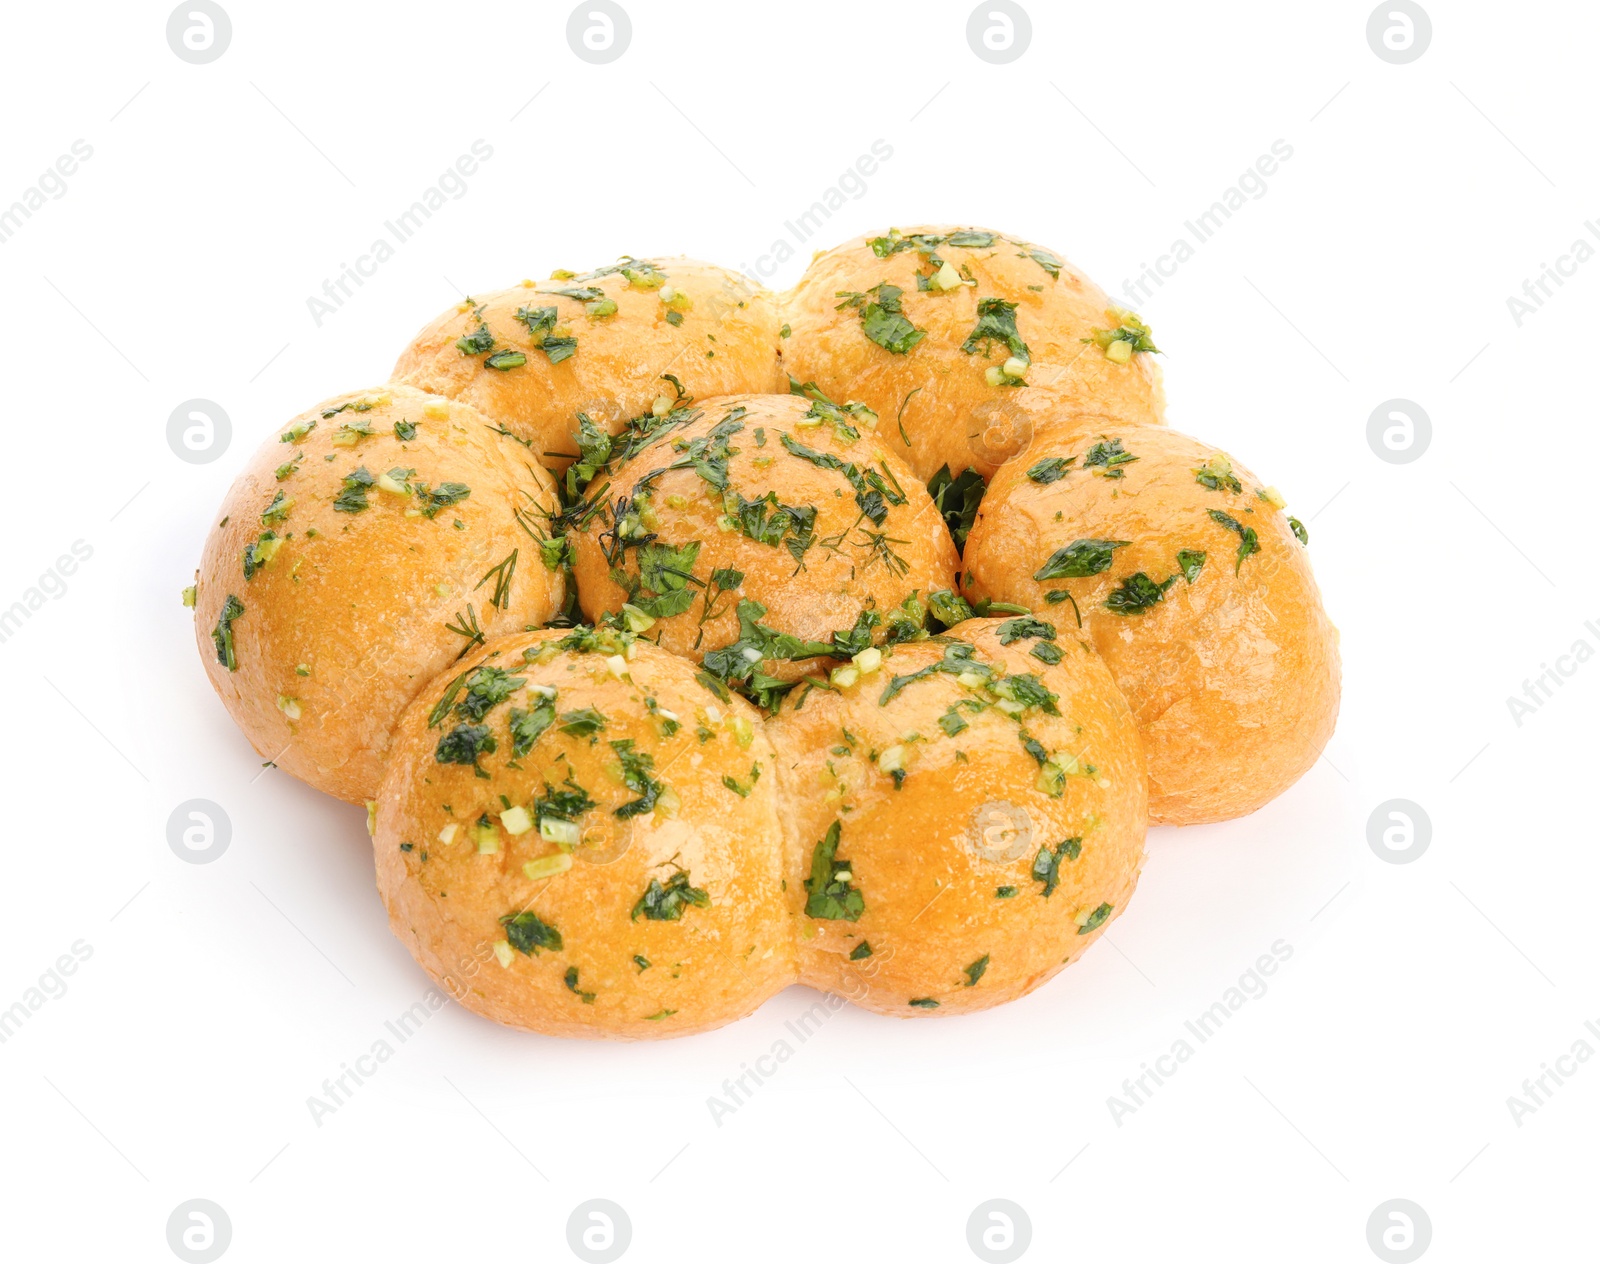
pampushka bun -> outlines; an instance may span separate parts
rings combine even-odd
[[[958,558],[941,515],[926,490],[900,459],[881,419],[858,406],[788,394],[711,399],[672,412],[647,431],[631,431],[619,457],[589,484],[595,508],[576,535],[574,572],[584,615],[591,620],[621,612],[649,639],[678,654],[706,662],[713,675],[759,693],[761,679],[793,681],[819,653],[843,658],[898,635],[922,635],[929,592],[952,588]]]
[[[465,401],[529,441],[534,455],[551,470],[562,471],[579,453],[577,440],[580,412],[605,433],[616,434],[630,418],[648,414],[657,399],[673,397],[673,378],[683,391],[700,397],[784,389],[778,364],[779,322],[775,297],[740,274],[692,259],[629,259],[582,275],[565,272],[463,301],[425,327],[400,356],[393,379]]]
[[[784,318],[791,330],[783,352],[789,374],[834,398],[859,400],[875,410],[919,479],[930,480],[942,466],[957,476],[970,465],[986,477],[1027,442],[1034,420],[1065,407],[1128,422],[1160,422],[1165,404],[1149,331],[1132,313],[1116,308],[1097,286],[1054,251],[989,230],[921,227],[858,238],[819,255],[784,301]]]
[[[723,702],[698,681],[692,664],[622,632],[546,630],[494,641],[424,689],[401,722],[392,761],[378,797],[374,837],[378,882],[394,930],[427,972],[469,1009],[507,1025],[554,1035],[646,1039],[706,1030],[743,1016],[795,979],[793,939],[782,890],[782,854],[772,750],[753,710],[740,699]]]
[[[302,414],[261,447],[229,491],[204,550],[195,593],[195,634],[208,675],[227,708],[261,756],[320,790],[356,803],[371,798],[382,775],[391,728],[417,689],[483,638],[545,622],[563,607],[563,574],[543,564],[540,538],[557,506],[553,480],[518,443],[497,433],[482,415],[463,405],[402,385],[338,396]]]
[[[788,844],[789,893],[799,921],[802,981],[878,1012],[907,1017],[983,1009],[1029,993],[1082,953],[1131,896],[1144,853],[1145,773],[1132,717],[1104,665],[1084,640],[1051,619],[1023,617],[962,622],[946,635],[877,651],[832,687],[794,690],[769,726],[779,763],[780,811]]]
[[[1134,711],[1149,762],[1151,821],[1178,825],[1230,819],[1253,811],[1293,784],[1316,760],[1334,727],[1340,695],[1337,633],[1327,618],[1308,562],[1303,525],[1283,512],[1283,499],[1219,449],[1163,426],[1100,428],[1099,420],[1069,420],[1038,430],[1028,448],[999,471],[990,486],[966,545],[967,596],[1021,604],[1069,626],[1079,617]]]
[[[469,299],[429,324],[400,356],[391,386],[341,395],[297,418],[259,453],[229,491],[186,599],[210,681],[261,756],[325,792],[367,805],[379,888],[392,928],[426,972],[469,1010],[515,1028],[557,1036],[646,1040],[706,1031],[744,1016],[792,982],[832,991],[871,1011],[906,1018],[978,1011],[1028,994],[1082,954],[1129,903],[1143,862],[1146,824],[1214,822],[1254,810],[1293,783],[1320,754],[1340,702],[1337,642],[1306,560],[1306,532],[1278,496],[1220,450],[1168,429],[1152,332],[1052,250],[987,229],[926,227],[861,238],[816,256],[796,288],[780,298],[717,266],[681,258],[633,259]]]

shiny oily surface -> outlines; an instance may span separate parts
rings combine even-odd
[[[793,936],[785,906],[773,752],[754,712],[740,699],[723,702],[698,681],[693,665],[624,633],[544,630],[494,641],[430,684],[404,716],[374,813],[377,881],[394,931],[428,973],[470,1010],[507,1025],[553,1035],[650,1040],[706,1030],[743,1016],[795,979]]]
[[[625,259],[617,264],[580,274],[567,272],[466,299],[431,321],[399,356],[393,379],[466,401],[528,442],[535,459],[559,473],[578,456],[579,412],[606,433],[616,434],[630,418],[648,414],[656,400],[676,394],[669,374],[690,394],[702,397],[785,388],[779,364],[780,321],[774,296],[739,273],[686,258]]]
[[[392,386],[336,396],[298,416],[260,448],[230,489],[204,547],[195,593],[195,636],[208,676],[228,710],[261,757],[326,793],[357,803],[371,798],[381,778],[392,726],[422,684],[447,667],[471,641],[551,619],[563,604],[564,576],[542,564],[539,538],[557,499],[552,477],[473,409],[408,387]]]
[[[678,412],[632,445],[590,484],[596,507],[575,537],[575,575],[584,615],[592,620],[627,609],[645,636],[676,653],[708,662],[714,673],[739,685],[763,675],[792,682],[838,633],[855,635],[837,656],[846,659],[907,623],[920,633],[927,594],[954,586],[958,558],[948,531],[928,492],[900,459],[881,419],[854,407],[789,394],[708,399]],[[813,644],[811,653],[779,636]]]
[[[1025,446],[1036,422],[1063,407],[1129,422],[1160,422],[1165,408],[1161,380],[1148,332],[1114,306],[1103,291],[1055,251],[987,229],[926,226],[855,239],[818,256],[783,302],[783,317],[792,332],[783,349],[787,372],[802,382],[814,382],[829,398],[859,400],[877,411],[919,480],[928,481],[943,465],[956,475],[971,465],[986,478],[1008,457]]]
[[[843,690],[796,689],[768,725],[777,752],[790,893],[799,925],[802,980],[878,1012],[905,1017],[958,1013],[1000,1005],[1038,987],[1087,949],[1131,897],[1143,857],[1146,814],[1144,767],[1132,718],[1103,663],[1084,640],[1046,619],[968,620],[941,637],[893,646],[877,669]]]
[[[1149,762],[1151,821],[1181,825],[1228,819],[1254,811],[1294,783],[1315,761],[1333,730],[1340,697],[1338,635],[1324,611],[1297,520],[1280,510],[1281,498],[1225,452],[1163,426],[1101,429],[1079,419],[1047,427],[993,478],[966,546],[967,596],[1017,603],[1071,625],[1078,617],[1133,708]]]

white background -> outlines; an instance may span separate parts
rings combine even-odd
[[[93,956],[0,1047],[0,1194],[8,1259],[169,1260],[168,1213],[191,1197],[216,1201],[233,1223],[227,1260],[567,1258],[567,1216],[592,1196],[619,1202],[634,1225],[629,1260],[969,1259],[966,1218],[986,1198],[1012,1199],[1032,1220],[1030,1259],[1368,1261],[1367,1217],[1391,1197],[1426,1209],[1435,1260],[1592,1259],[1598,1058],[1517,1125],[1506,1100],[1600,1022],[1593,716],[1600,664],[1586,663],[1519,727],[1505,701],[1580,638],[1600,649],[1592,475],[1600,452],[1588,372],[1600,262],[1589,262],[1519,327],[1505,302],[1598,216],[1594,7],[1433,3],[1432,46],[1408,66],[1381,61],[1366,43],[1367,4],[1028,3],[1033,43],[1012,65],[986,65],[967,46],[967,3],[816,0],[804,5],[628,1],[633,43],[614,64],[586,65],[566,45],[567,4],[226,3],[233,42],[211,65],[187,65],[167,47],[165,4],[7,5],[0,41],[0,209],[81,138],[94,155],[0,250],[7,456],[0,608],[22,598],[78,539],[94,554],[0,649],[9,715],[0,1009],[81,939]],[[1165,354],[1171,423],[1228,449],[1289,496],[1343,643],[1345,705],[1326,758],[1286,795],[1245,821],[1152,835],[1141,890],[1104,945],[1026,1001],[977,1016],[909,1024],[844,1009],[719,1127],[706,1102],[815,998],[794,988],[745,1022],[703,1037],[632,1047],[517,1035],[448,1005],[319,1128],[305,1104],[428,986],[385,925],[361,814],[262,768],[205,683],[181,602],[215,506],[255,445],[315,400],[381,382],[414,330],[462,294],[630,254],[683,253],[750,268],[877,138],[894,156],[769,282],[792,285],[814,246],[921,221],[988,225],[1053,246],[1115,293],[1280,138],[1294,156],[1142,310]],[[467,187],[319,329],[305,303],[479,137],[495,151]],[[1120,1125],[1106,1103],[1280,939],[1294,951],[1269,985]],[[231,415],[232,447],[214,464],[182,463],[165,440],[171,409],[199,396]],[[215,864],[184,864],[167,845],[168,814],[197,796],[226,809],[233,842]],[[1368,815],[1392,797],[1419,803],[1432,822],[1432,846],[1412,864],[1384,863],[1368,845]],[[1366,443],[1368,414],[1401,396],[1432,417],[1432,446],[1412,464],[1384,463]]]

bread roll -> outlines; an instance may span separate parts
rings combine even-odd
[[[634,433],[589,488],[595,508],[575,537],[575,572],[583,613],[592,620],[619,612],[661,647],[706,663],[711,673],[768,701],[780,683],[796,680],[818,653],[844,658],[886,639],[922,635],[927,594],[953,587],[957,556],[944,522],[926,491],[895,452],[892,428],[860,408],[785,394],[712,399],[672,414],[653,430]]]
[[[974,466],[985,478],[1026,443],[1036,420],[1064,407],[1126,422],[1160,422],[1165,405],[1149,332],[1134,315],[1115,308],[1104,292],[1055,252],[993,231],[944,227],[906,229],[854,240],[818,256],[783,304],[791,335],[784,345],[787,370],[801,382],[812,381],[831,398],[863,401],[883,418],[883,432],[924,483],[945,465],[954,476]]]
[[[467,1008],[499,1022],[544,1034],[632,1039],[669,1037],[712,1028],[747,1014],[795,978],[793,937],[785,905],[772,750],[752,709],[739,699],[723,703],[696,679],[695,666],[624,633],[540,631],[493,641],[429,685],[406,713],[378,799],[374,837],[378,882],[394,930],[427,972]]]
[[[775,297],[740,274],[692,259],[625,260],[616,265],[577,275],[565,272],[463,301],[425,327],[398,359],[393,379],[465,401],[531,442],[531,451],[549,469],[560,472],[577,457],[578,413],[608,434],[616,434],[630,418],[649,413],[656,399],[676,393],[666,374],[695,396],[782,390],[785,382],[778,366],[779,322]]]
[[[1304,527],[1283,512],[1278,494],[1213,446],[1164,427],[1123,426],[1103,431],[1097,420],[1068,419],[1037,431],[1026,450],[998,471],[982,503],[964,553],[969,596],[1021,604],[1071,626],[1078,616],[1128,699],[1139,725],[1149,765],[1151,820],[1180,825],[1228,819],[1254,811],[1291,785],[1314,763],[1334,728],[1340,695],[1337,634],[1323,610],[1304,544]]]
[[[788,844],[789,894],[799,922],[802,981],[875,1011],[907,1017],[984,1009],[1025,995],[1079,956],[1132,896],[1143,855],[1146,813],[1144,768],[1133,720],[1104,665],[1079,635],[1049,619],[970,620],[931,640],[893,646],[875,668],[841,689],[799,688],[768,726],[779,760],[780,811]]]
[[[208,675],[230,713],[262,757],[326,793],[357,803],[371,798],[379,783],[393,725],[418,688],[483,638],[546,622],[563,607],[563,574],[542,563],[540,538],[557,506],[552,476],[472,408],[401,385],[337,396],[299,416],[262,447],[231,487],[204,548],[195,597],[195,634]]]

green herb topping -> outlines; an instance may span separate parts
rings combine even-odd
[[[505,929],[507,940],[513,948],[525,955],[537,956],[540,949],[561,951],[564,945],[560,932],[553,926],[544,922],[532,910],[502,916],[498,921]]]
[[[925,331],[918,330],[903,313],[901,298],[904,290],[884,281],[865,293],[840,291],[834,296],[844,300],[835,309],[853,308],[859,313],[864,336],[894,354],[907,354],[926,336]]]
[[[1241,542],[1236,551],[1236,576],[1248,556],[1261,551],[1256,528],[1243,526],[1239,521],[1223,511],[1214,509],[1206,511],[1213,521],[1237,533]]]
[[[1115,549],[1129,545],[1129,541],[1083,538],[1057,549],[1034,575],[1036,581],[1045,581],[1057,579],[1086,577],[1101,573],[1111,566]]]
[[[1176,582],[1177,576],[1173,575],[1158,584],[1141,571],[1122,580],[1119,586],[1110,593],[1104,603],[1105,607],[1122,616],[1129,616],[1139,614],[1162,601],[1168,589]]]
[[[1120,438],[1098,441],[1086,453],[1083,460],[1083,468],[1090,469],[1106,478],[1120,480],[1126,475],[1122,467],[1140,459],[1125,451]]]
[[[706,891],[692,886],[687,871],[679,870],[664,884],[652,877],[646,890],[633,907],[631,919],[636,921],[641,914],[648,920],[659,921],[679,921],[685,906],[708,907],[711,901]]]
[[[1042,845],[1031,866],[1030,877],[1042,884],[1041,896],[1048,898],[1057,889],[1060,879],[1060,867],[1063,859],[1075,861],[1081,853],[1081,839],[1076,837],[1063,840],[1052,849]]]
[[[803,881],[808,894],[805,910],[807,916],[816,919],[856,921],[865,910],[864,898],[859,890],[852,885],[853,874],[849,862],[837,856],[841,832],[840,824],[836,819],[813,850],[810,876]]]
[[[232,623],[245,613],[245,607],[235,595],[228,594],[211,635],[213,640],[219,662],[232,672],[237,670],[237,661]]]

